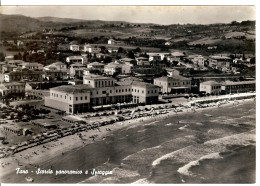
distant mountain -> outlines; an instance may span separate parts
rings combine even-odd
[[[3,32],[18,32],[35,31],[39,30],[42,28],[41,21],[38,20],[33,18],[21,15],[6,15],[0,14],[0,31]]]
[[[43,22],[55,22],[64,23],[68,23],[83,22],[87,20],[82,19],[65,18],[60,18],[47,16],[48,17],[38,17],[34,19],[36,19]]]

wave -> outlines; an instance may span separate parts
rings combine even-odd
[[[219,155],[219,151],[218,153],[213,153],[203,156],[197,160],[193,161],[190,162],[179,168],[177,171],[178,172],[183,175],[189,176],[193,176],[193,173],[190,171],[189,170],[191,167],[196,166],[200,164],[199,162],[206,159],[218,159],[223,158]]]
[[[190,146],[180,149],[177,150],[164,155],[157,159],[153,161],[152,166],[154,167],[160,164],[161,162],[161,161],[169,159],[173,157],[174,157],[175,153],[177,153],[183,151],[183,149],[185,149],[189,147]]]

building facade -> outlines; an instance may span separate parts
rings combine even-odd
[[[118,82],[113,78],[95,75],[87,75],[83,77],[83,85],[69,85],[52,88],[50,90],[50,97],[45,97],[45,105],[59,110],[62,110],[68,113],[81,113],[85,112],[90,111],[91,107],[112,104],[133,102],[138,103],[150,104],[158,102],[159,91],[159,87],[154,85],[142,82]]]
[[[154,79],[154,85],[161,87],[161,88],[160,92],[165,93],[188,93],[191,89],[191,80],[192,79],[181,76],[173,76],[171,77],[166,76],[162,77]]]
[[[208,81],[200,83],[200,92],[202,92],[210,94],[220,94],[221,92],[221,83],[214,81]]]

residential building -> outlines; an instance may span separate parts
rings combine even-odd
[[[108,44],[115,44],[117,42],[113,39],[109,39],[108,42]]]
[[[180,74],[181,73],[177,70],[175,69],[171,69],[169,68],[167,69],[166,70],[168,75],[166,76],[170,77],[179,76]]]
[[[142,57],[138,57],[137,59],[136,57],[137,65],[140,66],[149,66],[150,65],[149,58]]]
[[[210,94],[220,94],[221,92],[221,83],[214,81],[208,81],[200,83],[200,92],[202,92]]]
[[[21,65],[22,69],[37,70],[42,70],[43,69],[43,65],[38,63],[31,63],[27,62],[29,63],[23,63],[19,65],[20,67]]]
[[[96,70],[100,70],[98,71],[102,72],[104,71],[104,64],[97,62],[91,62],[93,63],[89,63],[87,66],[87,68],[91,68]]]
[[[25,83],[19,82],[13,82],[9,83],[1,83],[0,86],[0,92],[1,96],[4,96],[15,93],[16,94],[24,94],[25,92]]]
[[[69,77],[69,72],[66,68],[66,70],[46,70],[44,74],[43,73],[43,78],[47,80],[67,80]]]
[[[96,46],[94,46],[87,44],[88,45],[84,45],[84,47],[83,51],[91,53],[100,53],[101,52],[101,48]]]
[[[80,49],[79,50],[79,45],[72,44],[74,45],[70,45],[70,50],[73,51],[79,51]]]
[[[191,80],[192,79],[181,76],[173,76],[171,77],[166,76],[162,77],[154,79],[154,85],[161,87],[160,92],[165,93],[188,93],[191,89]]]
[[[5,64],[7,65],[2,65],[2,73],[10,72],[14,71],[15,67],[16,68],[18,67],[15,65]]]
[[[130,74],[133,66],[132,64],[124,64],[121,62],[122,63],[118,62],[112,62],[104,66],[104,72],[109,75],[114,75],[115,73],[124,74]]]
[[[194,64],[195,65],[199,67],[200,68],[204,68],[206,59],[201,55],[196,55],[192,58],[191,59],[191,60]]]
[[[224,56],[220,55],[213,55],[215,56],[210,56],[209,61],[209,66],[213,68],[215,68],[221,70],[221,71],[226,69],[230,69],[230,62],[232,61],[231,58],[223,55]]]
[[[165,58],[168,59],[166,58],[172,55],[169,53],[165,53],[159,52],[161,53],[147,53],[147,54],[149,57],[149,61],[161,61]]]
[[[70,56],[66,58],[66,62],[69,63],[79,63],[86,64],[87,62],[87,58],[83,56]]]
[[[63,71],[67,70],[67,68],[66,64],[65,64],[62,62],[58,62],[60,61],[53,63],[44,67],[43,69],[46,71],[50,70],[54,70]]]
[[[87,67],[79,63],[75,63],[75,64],[70,65],[70,70],[69,68],[70,73],[70,77],[74,77],[81,78],[83,77],[83,73],[86,68]]]
[[[5,82],[22,81],[42,81],[43,79],[43,77],[45,73],[41,71],[35,71],[24,69],[26,70],[13,72],[6,73],[4,74],[4,78]]]

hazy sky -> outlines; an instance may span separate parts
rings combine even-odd
[[[0,12],[4,14],[21,14],[26,16],[35,17],[52,16],[56,17],[69,18],[74,18],[90,20],[124,21],[140,23],[174,24],[180,23],[181,24],[192,23],[199,24],[222,23],[227,23],[234,21],[255,20],[255,6],[5,6],[0,8]]]

